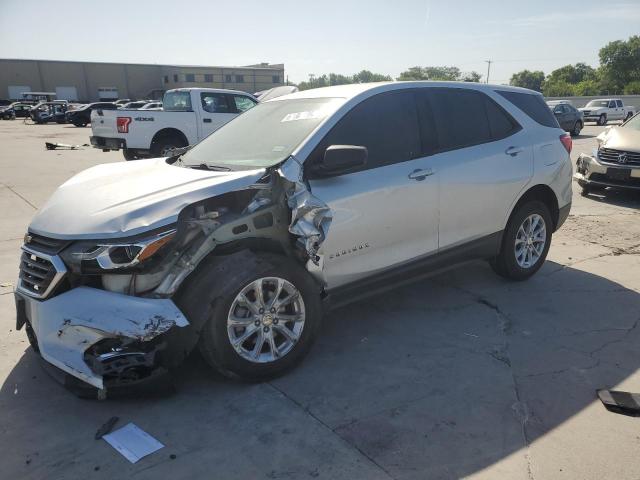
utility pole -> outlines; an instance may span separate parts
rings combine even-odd
[[[492,61],[493,60],[485,60],[485,61],[488,65],[487,72],[487,77],[486,82],[488,85],[489,81],[490,73],[490,68]]]

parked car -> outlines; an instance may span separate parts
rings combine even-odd
[[[636,112],[634,107],[624,105],[621,99],[615,98],[608,98],[606,99],[599,99],[588,102],[586,106],[579,109],[583,114],[585,121],[594,121],[601,126],[606,125],[608,121],[619,120],[623,121],[633,116]]]
[[[118,162],[92,167],[63,184],[36,214],[26,236],[16,297],[19,329],[25,325],[30,343],[48,363],[108,394],[114,388],[147,381],[181,362],[197,344],[209,364],[228,377],[263,381],[289,370],[304,357],[318,332],[323,311],[471,259],[488,259],[497,273],[512,280],[526,280],[543,265],[554,233],[566,219],[571,205],[571,137],[561,130],[540,94],[520,88],[456,82],[404,82],[348,85],[299,92],[262,103],[223,126],[185,154],[126,163]],[[460,118],[478,119],[461,130]]]
[[[30,111],[33,105],[26,103],[18,102],[14,102],[9,106],[12,110],[16,118],[22,118],[30,116]]]
[[[162,108],[162,103],[163,102],[160,101],[156,102],[150,102],[145,104],[144,106],[140,107],[140,110],[161,110]]]
[[[0,118],[4,120],[12,120],[16,118],[16,114],[12,105],[12,104],[4,106],[0,106]]]
[[[552,111],[558,122],[561,128],[575,136],[579,135],[584,125],[583,114],[577,109],[567,102],[557,101],[559,102],[547,102],[547,104]]]
[[[35,123],[40,124],[54,122],[62,124],[66,121],[65,115],[68,107],[68,101],[56,100],[55,101],[41,102],[30,108],[29,113],[30,117]]]
[[[635,115],[621,125],[608,127],[597,137],[598,149],[591,155],[582,153],[577,160],[575,178],[582,189],[582,194],[587,195],[593,191],[604,191],[607,187],[629,189],[640,189],[640,115]]]
[[[84,127],[91,122],[91,112],[97,109],[106,110],[116,110],[117,108],[116,104],[112,102],[95,102],[80,107],[74,110],[68,111],[66,115],[66,121],[78,127]]]
[[[128,112],[121,110],[110,112],[99,110],[93,113],[91,145],[105,151],[122,149],[125,159],[130,160],[148,157],[164,156],[172,149],[195,144],[241,113],[253,107],[258,101],[252,96],[241,91],[200,88],[186,88],[166,91],[163,101],[163,111]]]

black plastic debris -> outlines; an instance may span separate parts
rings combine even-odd
[[[602,389],[596,391],[596,393],[606,409],[614,413],[635,417],[640,416],[640,394]]]
[[[113,416],[115,417],[112,417],[96,431],[95,438],[97,440],[101,439],[104,435],[106,435],[111,432],[113,428],[119,419],[117,416]]]
[[[85,147],[90,147],[90,144],[74,145],[61,143],[57,143],[45,142],[45,146],[47,150],[54,150],[58,149],[71,150],[76,150],[81,149]]]

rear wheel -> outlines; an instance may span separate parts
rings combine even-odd
[[[606,125],[607,123],[607,115],[605,114],[601,114],[597,122],[597,125],[602,126]]]
[[[583,126],[582,122],[578,120],[575,124],[571,132],[572,135],[575,136],[579,136]]]
[[[525,280],[537,272],[545,260],[550,246],[553,226],[549,210],[543,202],[536,200],[532,200],[523,204],[512,214],[504,233],[500,252],[496,258],[492,260],[491,264],[495,272],[506,278],[514,280]]]
[[[626,116],[625,121],[629,119],[633,116],[633,113],[632,112],[628,112]]]
[[[137,160],[143,158],[134,150],[128,149],[124,149],[122,150],[124,158],[128,161]]]
[[[176,136],[167,136],[158,138],[154,141],[151,147],[151,152],[154,157],[164,157],[169,156],[172,149],[185,147],[187,144],[180,138]]]
[[[250,381],[262,381],[282,374],[299,363],[306,354],[317,334],[321,319],[321,309],[319,289],[309,275],[300,265],[288,258],[280,255],[241,252],[219,260],[210,266],[203,266],[175,300],[193,325],[202,325],[200,335],[200,351],[211,366],[227,377]]]

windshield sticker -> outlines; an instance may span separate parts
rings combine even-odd
[[[326,111],[318,110],[308,111],[290,113],[285,116],[281,121],[281,123],[293,121],[313,119],[322,118],[326,116]]]

